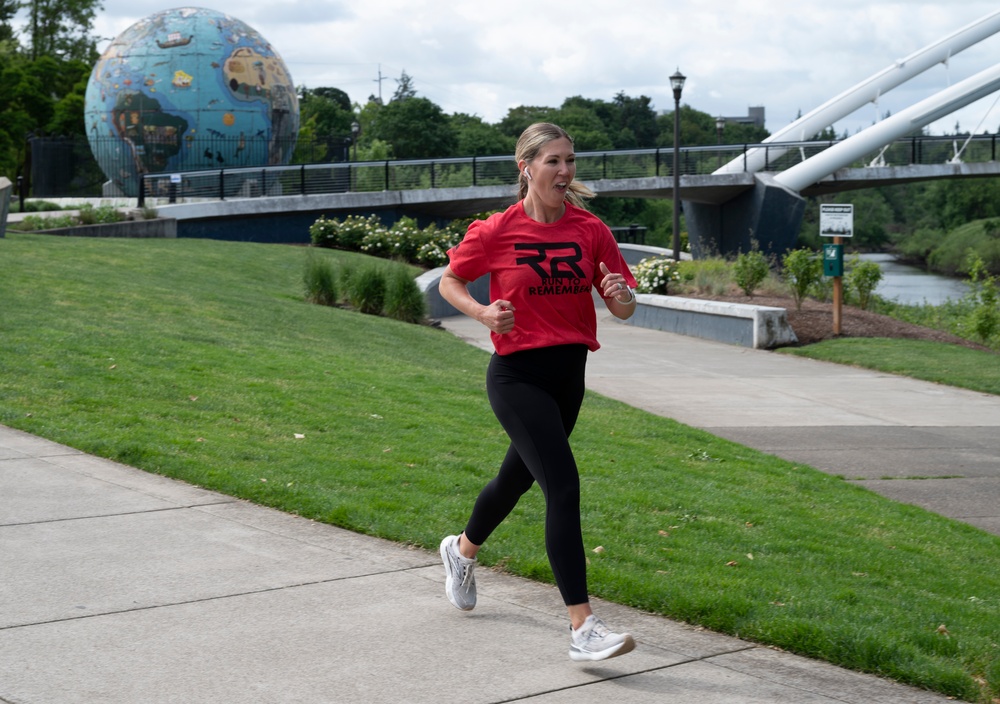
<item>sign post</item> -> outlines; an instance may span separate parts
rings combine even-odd
[[[820,236],[833,237],[833,244],[823,244],[823,262],[824,276],[833,277],[833,332],[836,336],[841,334],[843,291],[842,279],[843,273],[843,238],[853,236],[853,204],[820,204]]]

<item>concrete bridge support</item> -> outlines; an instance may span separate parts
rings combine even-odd
[[[11,197],[13,190],[12,183],[8,178],[0,177],[0,237],[4,237],[5,229],[10,205]]]
[[[733,255],[751,250],[754,242],[764,254],[781,256],[795,246],[805,208],[805,199],[796,192],[775,182],[770,173],[755,174],[755,186],[723,204],[709,204],[684,201],[683,205],[692,255],[696,259],[719,255]]]

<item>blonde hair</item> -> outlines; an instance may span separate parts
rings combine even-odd
[[[529,163],[534,159],[545,144],[556,139],[566,139],[573,145],[573,139],[565,130],[558,126],[550,123],[535,123],[526,128],[517,141],[515,152],[515,161],[519,164],[522,160]],[[577,207],[586,208],[586,200],[595,197],[595,193],[584,184],[574,179],[568,186],[567,200]],[[523,200],[528,192],[528,181],[523,171],[519,169],[518,182],[518,199]]]

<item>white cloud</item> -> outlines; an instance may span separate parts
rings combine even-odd
[[[742,115],[751,106],[765,106],[769,130],[776,130],[903,57],[998,9],[995,2],[984,0],[839,0],[756,0],[668,3],[658,0],[633,0],[626,4],[586,0],[567,5],[514,0],[457,3],[447,0],[282,0],[218,0],[208,7],[240,18],[265,36],[284,58],[297,85],[340,87],[358,103],[377,93],[380,66],[383,97],[390,96],[403,69],[413,78],[417,92],[449,111],[476,114],[491,122],[500,121],[510,107],[524,104],[556,106],[572,95],[611,100],[620,90],[631,96],[648,95],[657,110],[672,110],[673,104],[668,78],[677,67],[689,77],[682,101],[709,114]],[[871,123],[879,113],[897,112],[945,87],[995,64],[1000,37],[991,37],[885,96],[836,125],[837,132],[852,132]],[[113,37],[141,18],[167,8],[149,0],[106,0],[95,27],[98,36]],[[995,131],[1000,123],[1000,110],[988,111],[994,99],[989,97],[935,124],[934,131],[951,131],[956,121],[969,130],[985,119],[982,129]]]

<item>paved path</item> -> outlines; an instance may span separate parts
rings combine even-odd
[[[472,613],[457,612],[443,596],[443,573],[437,554],[358,535],[129,468],[0,425],[0,703],[67,704],[334,702],[531,702],[737,704],[924,704],[948,699],[610,604],[597,603],[600,615],[635,634],[639,647],[628,656],[589,666],[569,662],[565,612],[554,588],[486,570],[479,571],[480,604]],[[997,531],[1000,400],[877,374],[602,322],[605,349],[591,357],[588,385],[604,394],[748,444],[857,478],[876,489]],[[446,320],[446,328],[479,344],[486,338],[469,320]],[[917,482],[875,478],[919,474],[963,477]]]

